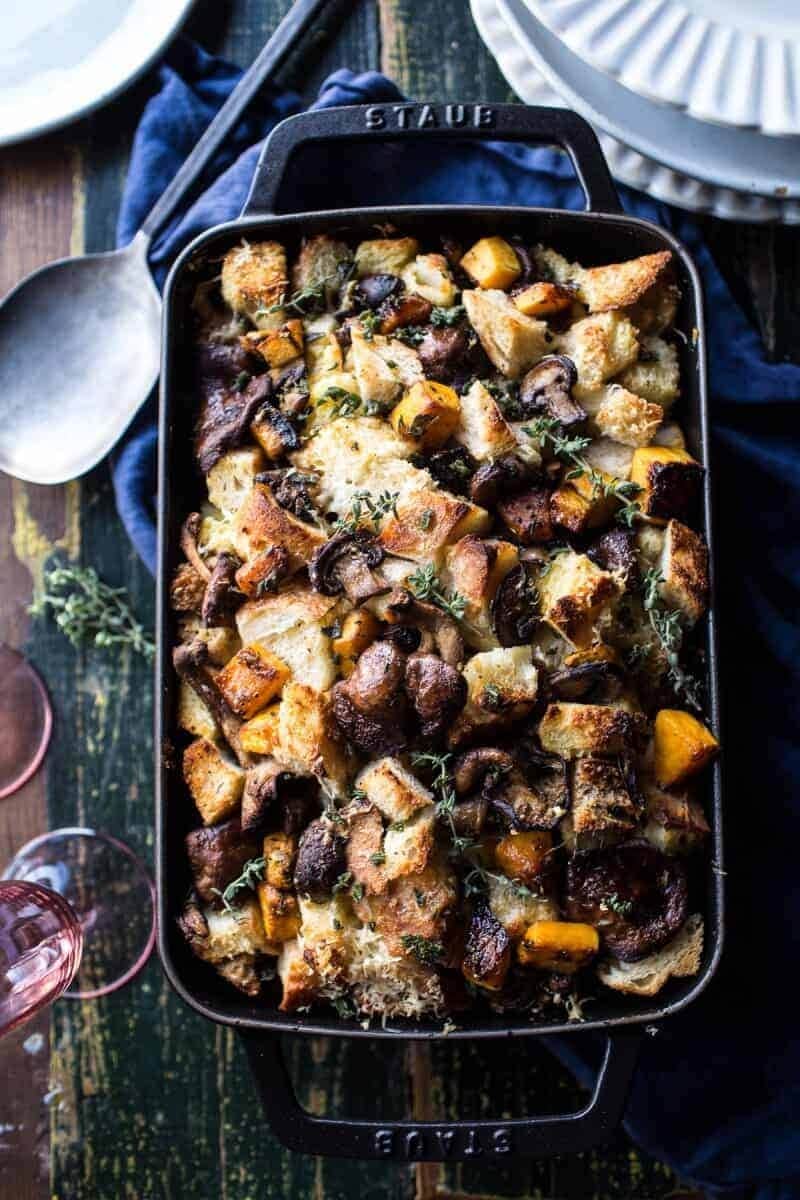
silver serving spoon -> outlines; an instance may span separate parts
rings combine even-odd
[[[0,312],[0,469],[18,478],[42,484],[60,484],[87,472],[109,452],[149,395],[158,377],[161,333],[161,301],[146,262],[150,240],[172,214],[264,83],[277,69],[318,14],[332,0],[297,0],[198,142],[129,245],[113,252],[58,260],[30,274],[3,299]]]

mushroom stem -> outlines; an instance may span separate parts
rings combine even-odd
[[[211,579],[211,572],[200,555],[197,543],[201,521],[201,516],[197,511],[188,515],[181,528],[180,543],[184,555],[200,576],[207,582]]]

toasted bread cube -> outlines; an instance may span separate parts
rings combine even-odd
[[[698,914],[690,916],[678,934],[659,950],[635,962],[622,962],[613,957],[599,964],[597,970],[598,977],[605,986],[627,994],[650,997],[658,993],[669,978],[682,978],[696,975],[700,968],[703,948],[703,920]]]
[[[531,365],[549,352],[549,334],[546,323],[527,316],[520,312],[502,290],[464,290],[462,300],[469,320],[490,360],[497,369],[508,378],[516,379]]]
[[[299,900],[301,919],[300,938],[305,959],[312,967],[318,980],[318,986],[330,993],[330,989],[342,987],[347,981],[347,970],[351,955],[350,945],[354,924],[350,907],[346,899],[339,895],[322,898],[300,895]]]
[[[380,629],[380,623],[370,611],[364,608],[358,608],[347,614],[341,624],[341,633],[332,639],[332,650],[338,659],[340,673],[346,678],[352,674],[357,658],[376,638]]]
[[[210,663],[216,666],[224,666],[242,645],[236,629],[225,626],[203,626],[199,616],[193,615],[181,621],[179,625],[180,641],[187,642],[199,637],[206,646]]]
[[[365,792],[368,799],[380,812],[388,822],[406,821],[421,809],[433,804],[434,796],[397,758],[387,756],[370,763],[357,777],[355,783],[357,788]]]
[[[510,834],[500,839],[494,847],[494,856],[496,864],[505,875],[526,885],[536,885],[548,874],[552,860],[553,841],[551,833],[544,831],[529,831]]]
[[[182,562],[176,569],[170,583],[170,607],[174,612],[191,613],[200,613],[206,589],[206,579],[188,562]]]
[[[454,747],[472,739],[483,726],[502,728],[528,715],[533,709],[538,693],[538,669],[533,665],[531,646],[516,646],[487,650],[473,655],[464,666],[462,673],[468,688],[468,699],[465,707],[453,722],[448,734],[448,745]]]
[[[703,468],[686,451],[662,446],[650,446],[635,449],[631,466],[631,480],[639,486],[641,490],[636,499],[643,514],[657,522],[663,523],[673,517],[683,520],[691,516],[696,504],[703,476]]]
[[[242,749],[249,753],[261,755],[273,755],[279,744],[279,736],[278,725],[280,704],[275,702],[264,709],[242,725],[239,733]]]
[[[331,651],[331,640],[327,632],[335,619],[341,603],[337,597],[326,597],[313,590],[308,583],[293,582],[277,593],[247,602],[237,611],[236,620],[244,644],[259,642],[269,646],[290,669],[294,681],[308,685],[318,691],[324,691],[334,683],[337,675]]]
[[[300,915],[296,897],[290,892],[281,890],[266,881],[257,884],[257,893],[266,936],[271,942],[284,943],[297,936],[300,926]]]
[[[623,262],[585,269],[581,272],[579,289],[581,298],[588,305],[591,312],[596,313],[628,306],[637,302],[654,284],[670,264],[672,257],[671,251],[661,251]]]
[[[578,380],[573,389],[573,394],[578,401],[600,388],[602,384],[637,360],[639,353],[639,345],[635,329],[627,317],[616,312],[605,312],[579,320],[557,339],[557,350],[572,359],[578,372]],[[640,394],[631,384],[626,383],[627,388]]]
[[[420,487],[432,482],[427,472],[412,473],[416,470],[406,461],[415,453],[413,444],[398,436],[386,421],[376,417],[341,418],[333,421],[326,420],[315,433],[292,458],[293,465],[302,472],[317,475],[316,498],[321,510],[346,513],[355,492],[361,490],[383,490],[387,485],[381,477],[386,465],[405,468],[410,473],[407,477],[409,487],[412,479],[418,480]]]
[[[677,348],[673,345],[656,336],[646,336],[641,339],[640,359],[624,368],[616,381],[630,391],[649,402],[658,404],[667,412],[680,395],[680,374]]]
[[[500,539],[482,539],[474,535],[468,535],[457,542],[446,551],[445,565],[440,577],[445,586],[459,593],[467,601],[463,625],[464,636],[471,646],[484,651],[498,645],[491,618],[491,606],[500,583],[519,562],[519,548],[511,543]]]
[[[287,560],[282,546],[274,545],[267,549],[257,553],[235,572],[236,587],[247,597],[253,599],[276,590],[278,584],[287,573]]]
[[[538,730],[542,748],[567,760],[595,754],[620,754],[629,746],[637,721],[621,707],[577,703],[559,702],[549,704],[539,724]]]
[[[610,623],[614,606],[622,591],[620,583],[613,575],[596,566],[587,556],[569,551],[555,557],[538,584],[542,614],[547,622],[576,649],[585,648],[600,640],[602,631]]]
[[[255,476],[266,468],[263,452],[257,446],[228,451],[206,475],[206,481],[210,503],[227,517],[234,516],[255,485]],[[217,546],[218,550],[226,549],[226,546]],[[201,526],[201,541],[204,539]]]
[[[653,438],[653,444],[678,449],[686,450],[687,446],[686,439],[682,429],[675,421],[664,422],[657,431]]]
[[[280,753],[278,757],[296,768],[300,774],[309,774],[327,779],[338,789],[343,789],[349,775],[350,767],[346,752],[339,739],[339,732],[333,715],[330,698],[305,685],[291,681],[285,684],[279,715]]]
[[[240,650],[217,675],[216,684],[231,710],[247,721],[267,705],[279,692],[290,675],[289,667],[265,646],[256,641]]]
[[[205,951],[200,957],[215,964],[243,955],[272,954],[277,952],[276,948],[269,940],[266,935],[259,905],[255,896],[247,895],[236,898],[234,913],[213,906],[205,907],[202,911],[209,931]]]
[[[194,737],[212,741],[216,739],[219,731],[214,717],[203,701],[185,680],[181,680],[178,695],[178,724],[180,728],[189,733]]]
[[[685,791],[663,791],[653,781],[645,780],[644,786],[647,821],[643,831],[645,838],[668,855],[686,855],[701,847],[710,830],[702,805]]]
[[[283,943],[278,960],[277,968],[282,987],[282,998],[278,1009],[283,1012],[292,1012],[309,1007],[318,997],[320,981],[313,966],[305,959],[303,946],[297,938]]]
[[[591,832],[604,833],[610,831],[623,833],[632,831],[637,826],[638,814],[637,809],[629,793],[622,771],[616,763],[593,757],[586,757],[575,761],[572,776],[572,809],[573,827],[576,834]]]
[[[347,243],[333,238],[326,234],[320,234],[304,240],[292,268],[292,277],[291,284],[293,292],[306,292],[310,290],[321,290],[325,297],[334,295],[344,280],[348,269],[353,260],[353,254]]]
[[[611,385],[608,389],[604,400],[594,417],[595,425],[602,435],[628,446],[637,447],[647,446],[652,440],[664,416],[664,409],[659,405],[651,403],[618,385]]]
[[[235,313],[246,316],[259,327],[270,326],[268,310],[283,303],[288,285],[286,256],[284,248],[280,243],[271,241],[253,243],[243,242],[228,252],[223,261],[221,276],[221,288],[223,299]]]
[[[305,567],[316,549],[327,539],[322,531],[296,517],[279,505],[268,485],[256,484],[247,496],[239,509],[234,521],[236,547],[241,558],[247,560],[259,553],[280,546],[289,554],[289,570],[295,571]]]
[[[633,453],[632,449],[606,437],[599,437],[592,440],[585,452],[585,457],[590,466],[607,476],[616,479],[625,480],[629,479]]]
[[[293,835],[279,831],[266,835],[263,842],[263,856],[265,864],[265,872],[264,881],[273,888],[284,890],[291,890],[293,886],[293,876],[294,864],[297,851],[297,840]]]
[[[408,292],[421,297],[436,307],[453,307],[457,290],[447,260],[443,255],[431,253],[417,256],[402,272],[402,278]]]
[[[460,260],[460,266],[478,286],[484,289],[498,289],[503,291],[509,288],[521,274],[522,268],[518,257],[512,246],[500,236],[480,238]]]
[[[395,823],[387,829],[383,840],[384,866],[387,879],[393,881],[409,875],[417,874],[426,868],[434,851],[435,839],[435,806],[431,803],[424,809],[419,811],[407,820]]]
[[[479,534],[487,532],[492,520],[485,509],[432,487],[411,491],[397,501],[395,512],[385,518],[379,537],[380,543],[389,554],[423,563],[433,562],[438,568],[446,546],[471,533]]]
[[[391,412],[390,419],[392,426],[399,435],[414,441],[419,448],[426,450],[438,449],[452,436],[459,422],[460,407],[458,395],[447,385],[428,380],[424,380],[415,383],[407,390],[402,399]]]
[[[513,295],[513,301],[516,307],[524,314],[533,317],[546,317],[567,310],[573,303],[575,299],[575,290],[558,284],[546,282],[538,282],[527,286]]]
[[[309,403],[313,409],[310,420],[306,422],[306,431],[316,430],[320,425],[329,421],[332,405],[345,403],[350,406],[347,411],[359,412],[361,400],[360,383],[354,372],[341,370],[329,372],[309,380]]]
[[[410,388],[415,383],[424,381],[424,373],[416,350],[397,339],[377,334],[368,339],[359,325],[354,324],[351,333],[352,361],[353,369],[362,401],[378,405],[384,410],[396,401],[404,389]]]
[[[197,738],[183,752],[183,777],[204,823],[210,825],[219,823],[236,811],[240,802],[245,780],[245,772],[214,743],[204,738]]]
[[[360,277],[372,274],[385,274],[401,275],[402,271],[417,255],[419,248],[417,240],[409,237],[364,240],[356,247],[355,258],[357,273]]]
[[[619,502],[613,493],[606,493],[600,484],[596,485],[588,475],[582,474],[562,484],[553,492],[550,501],[550,514],[552,522],[574,534],[601,527],[611,520]],[[614,478],[601,470],[602,484],[614,483]]]
[[[264,331],[253,331],[243,336],[241,342],[245,348],[261,355],[271,368],[280,368],[302,355],[304,348],[304,333],[302,320],[294,317],[278,328]]]
[[[677,520],[670,520],[667,526],[659,566],[663,581],[658,588],[665,604],[671,609],[679,610],[689,625],[696,623],[705,612],[709,585],[708,549],[702,537]]]
[[[491,461],[496,458],[515,451],[517,447],[517,438],[502,414],[495,400],[481,382],[476,380],[460,397],[460,411],[458,424],[453,433],[455,440],[465,447],[473,458],[480,462]]]
[[[567,974],[572,974],[588,963],[599,951],[599,934],[593,926],[576,922],[552,921],[537,921],[528,928],[518,947],[518,959],[521,964],[543,970]]]
[[[502,875],[493,872],[489,877],[488,895],[490,910],[504,928],[512,942],[518,942],[533,923],[544,920],[558,920],[559,912],[557,903],[551,897],[540,897],[531,892],[527,895],[521,891],[518,884]]]
[[[719,742],[702,723],[689,713],[679,710],[662,709],[656,715],[654,731],[654,770],[657,781],[663,787],[673,787],[703,769],[719,752]]]

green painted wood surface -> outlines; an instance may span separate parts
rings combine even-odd
[[[650,1200],[675,1194],[676,1180],[669,1170],[633,1150],[623,1134],[598,1151],[552,1161],[409,1167],[304,1158],[281,1149],[261,1118],[242,1051],[232,1033],[204,1022],[173,997],[154,959],[132,986],[107,999],[79,1004],[62,1001],[51,1013],[50,1182],[37,1193],[58,1200],[307,1200],[403,1200],[461,1196],[568,1200],[598,1196]],[[148,857],[152,851],[152,695],[149,669],[129,656],[74,651],[50,626],[36,621],[25,647],[51,686],[58,721],[46,775],[50,824],[92,823],[118,833]],[[295,1039],[286,1044],[298,1093],[313,1111],[420,1118],[574,1109],[582,1099],[571,1079],[540,1047],[447,1045],[429,1048]],[[342,6],[342,21],[328,20],[290,79],[309,98],[327,73],[338,66],[383,67],[414,98],[503,100],[514,98],[477,37],[464,0],[364,0]],[[132,130],[154,82],[151,77],[68,133],[76,163],[72,219],[75,248],[101,249],[111,245]],[[783,232],[739,230],[711,222],[712,236],[742,295],[758,297],[758,319],[775,353],[797,337],[798,325],[776,315],[800,274],[797,236]],[[152,621],[152,582],[129,549],[116,516],[107,471],[102,467],[65,494],[68,531],[61,540],[62,551],[96,567],[106,579],[129,587],[141,618]],[[246,66],[287,6],[287,0],[211,0],[198,6],[188,30],[209,47]],[[34,573],[53,543],[26,520],[27,490],[14,492],[18,558]]]

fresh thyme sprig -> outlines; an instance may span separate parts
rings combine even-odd
[[[688,705],[698,711],[702,710],[700,699],[701,684],[683,668],[680,661],[680,655],[684,639],[684,631],[680,611],[666,609],[661,602],[660,586],[664,581],[660,571],[656,568],[650,568],[644,575],[642,581],[643,606],[648,614],[649,622],[664,652],[668,666],[668,676],[675,691]]]
[[[112,588],[101,580],[94,568],[59,564],[47,569],[44,574],[42,591],[28,610],[35,616],[43,616],[52,613],[58,626],[74,646],[90,639],[96,647],[127,646],[151,661],[155,651],[154,641],[135,618],[124,588]]]
[[[285,311],[302,317],[319,311],[325,304],[325,297],[326,285],[330,277],[316,284],[300,289],[289,295],[283,294],[278,302],[268,307],[257,310],[256,316],[270,315],[276,312]]]
[[[408,577],[407,582],[419,600],[428,601],[458,621],[463,618],[467,604],[466,599],[455,590],[441,588],[435,568],[431,563],[419,568]]]
[[[436,306],[432,309],[430,317],[430,324],[436,327],[450,327],[459,323],[465,317],[465,310],[463,305],[454,305],[448,308]]]
[[[432,967],[441,964],[445,953],[442,943],[418,934],[405,934],[400,938],[404,948],[418,960],[421,964]]]
[[[233,902],[241,892],[255,889],[257,883],[263,881],[266,868],[265,860],[263,856],[246,861],[240,875],[225,887],[223,891],[215,888],[210,889],[219,897],[226,912],[234,916],[238,914]]]
[[[349,512],[347,517],[338,519],[334,524],[333,529],[337,532],[344,530],[355,533],[367,517],[372,522],[375,533],[379,532],[383,519],[390,513],[397,517],[397,502],[400,492],[391,492],[387,490],[375,497],[368,491],[358,491],[353,495]]]
[[[446,820],[450,828],[453,851],[459,856],[474,845],[470,840],[460,836],[457,832],[453,815],[456,803],[456,794],[451,770],[453,755],[448,753],[441,754],[426,752],[416,752],[411,755],[411,765],[425,767],[432,775],[430,786],[436,798],[436,816]]]
[[[615,498],[624,504],[625,523],[631,524],[636,511],[630,502],[642,491],[637,483],[605,476],[588,462],[582,453],[591,445],[591,439],[580,435],[572,436],[565,433],[559,421],[553,418],[543,416],[535,419],[523,431],[541,446],[549,445],[556,457],[565,462],[570,468],[564,478],[568,481],[585,475],[592,487],[592,498]]]

